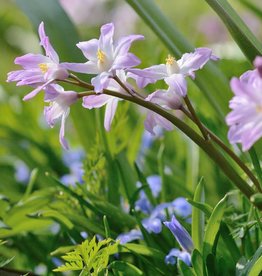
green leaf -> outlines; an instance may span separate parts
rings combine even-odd
[[[240,0],[241,3],[256,15],[262,19],[262,9],[261,9],[256,5],[250,2],[251,1],[244,0]]]
[[[180,274],[184,276],[197,276],[191,267],[187,266],[183,261],[179,260],[178,263],[178,267],[180,271]]]
[[[147,182],[146,178],[143,173],[140,169],[136,163],[135,162],[135,167],[138,177],[139,180],[145,188],[144,189],[145,192],[151,203],[155,205],[156,203],[156,201],[152,194],[152,192],[148,183]]]
[[[147,257],[151,257],[159,261],[161,261],[163,262],[165,257],[164,253],[154,248],[153,248],[143,245],[131,243],[127,243],[129,244],[121,245],[120,250],[120,252],[129,252],[127,251],[135,252],[140,255],[143,255]]]
[[[249,276],[255,276],[259,275],[260,272],[261,274],[262,266],[262,256],[259,257],[259,258],[254,264],[251,268],[249,272]]]
[[[117,273],[120,272],[124,273],[124,275],[130,275],[134,276],[143,275],[145,274],[139,269],[135,266],[129,263],[122,261],[115,261],[110,264],[110,269],[113,269],[115,275],[123,275]]]
[[[210,216],[213,210],[211,206],[206,203],[195,202],[194,200],[188,199],[186,200],[193,206],[197,208],[203,212],[207,217],[211,217]]]
[[[74,224],[64,215],[57,211],[53,210],[44,210],[37,214],[41,217],[53,218],[54,219],[58,222],[64,224],[68,229],[72,229],[74,226]]]
[[[222,218],[223,218],[224,210],[226,206],[227,202],[227,194],[223,199],[218,202],[213,211],[210,218],[209,218],[204,237],[203,246],[203,257],[205,260],[209,253],[213,252],[212,251],[213,246],[215,242],[216,236],[218,232]]]
[[[192,231],[192,238],[194,246],[195,249],[200,250],[201,250],[203,240],[204,220],[204,216],[200,209],[193,205],[192,212],[192,229],[195,231]],[[205,197],[203,179],[202,177],[196,188],[194,196],[194,202],[203,202]]]
[[[242,269],[238,269],[238,276],[243,276],[247,275],[256,276],[261,272],[262,264],[262,246],[260,246],[255,253],[251,260],[250,259]],[[242,262],[241,264],[238,264],[236,265],[241,267],[243,266]]]
[[[262,191],[262,171],[259,158],[258,157],[257,153],[254,146],[249,150],[249,154],[250,156],[255,170],[260,183],[260,186],[256,188],[260,188],[260,192]]]
[[[108,238],[110,237],[110,230],[107,218],[104,214],[103,219],[103,220],[105,231],[105,237]]]
[[[91,241],[86,240],[79,245],[75,247],[75,248],[72,252],[68,252],[62,257],[66,262],[65,264],[53,270],[53,271],[58,272],[79,270],[83,270],[88,275],[96,275],[107,267],[109,259],[109,255],[116,253],[118,246],[118,242],[112,244],[112,239],[107,239],[97,242],[96,241],[96,237],[94,236]],[[92,272],[94,274],[89,274]]]
[[[23,200],[25,200],[31,193],[33,189],[33,187],[36,181],[39,171],[36,167],[35,169],[33,169],[31,173],[29,182],[27,186],[26,191],[23,197]]]
[[[186,149],[187,149],[186,168],[186,187],[190,190],[192,190],[192,186],[194,189],[197,183],[198,183],[199,167],[199,148],[192,140],[188,139],[186,139],[186,143],[187,145]]]
[[[192,255],[191,260],[194,270],[197,276],[198,275],[204,275],[202,276],[206,275],[206,271],[204,269],[204,264],[202,256],[200,252],[196,249],[194,249]]]
[[[15,257],[14,255],[12,258],[5,258],[1,256],[0,257],[0,268],[5,266],[11,262]]]
[[[212,254],[208,254],[206,258],[206,268],[207,266],[208,275],[217,275],[217,266],[215,256]]]
[[[175,26],[174,22],[170,22],[155,3],[151,0],[125,0],[140,16],[156,34],[169,50],[177,59],[180,58],[182,53],[189,52],[194,48],[178,30]],[[204,66],[206,67],[198,73],[195,82],[216,111],[219,119],[224,122],[224,116],[228,111],[227,104],[231,94],[229,88],[228,81],[223,73],[211,62]]]
[[[233,38],[249,61],[252,63],[254,59],[257,55],[262,55],[262,45],[253,34],[228,2],[227,0],[205,0],[210,6],[218,15],[227,27]]]
[[[131,253],[147,265],[154,273],[153,275],[166,275],[165,271],[167,270],[167,266],[164,262],[165,256],[162,252],[154,248],[143,245],[137,244],[127,243],[129,244],[121,245],[119,248],[119,252],[123,252],[121,253],[127,252]],[[152,262],[150,259],[150,261],[147,259],[152,258]]]
[[[241,254],[237,245],[235,241],[232,237],[232,234],[231,234],[229,229],[225,223],[223,222],[221,222],[220,230],[221,236],[223,240],[225,245],[230,253],[234,262],[237,263],[241,256]]]

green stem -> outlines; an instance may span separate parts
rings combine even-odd
[[[194,130],[181,120],[165,110],[161,107],[150,102],[136,97],[134,97],[117,92],[105,89],[102,93],[112,96],[124,99],[137,104],[155,112],[165,118],[172,123],[207,153],[214,162],[218,164],[221,169],[225,174],[239,189],[248,199],[255,193],[253,189],[239,176],[231,165],[221,153],[208,141],[204,139],[198,134]],[[91,95],[84,92],[79,94],[79,98],[80,97]],[[90,89],[90,85],[88,85],[87,89]],[[262,207],[260,204],[259,208],[262,209]]]
[[[202,134],[205,139],[205,140],[209,140],[209,138],[206,130],[203,126],[196,113],[187,95],[184,98],[184,100],[192,116],[194,121],[200,130]]]
[[[249,150],[249,154],[251,158],[254,168],[258,177],[260,181],[260,185],[261,185],[262,181],[262,171],[258,157],[256,151],[254,147],[253,147]],[[262,187],[260,186],[259,187],[259,191],[262,192]]]
[[[115,77],[112,77],[127,93],[132,96],[137,96],[143,99],[143,96],[142,96],[138,93],[132,89],[130,89],[120,80],[118,76],[113,76]]]
[[[233,151],[224,144],[222,140],[218,137],[211,131],[206,127],[203,125],[202,125],[205,129],[209,135],[210,138],[227,153],[238,165],[247,175],[254,184],[258,190],[259,191],[261,192],[262,191],[259,182],[251,171]],[[188,110],[187,111],[184,107],[180,107],[181,111],[194,122],[195,122],[194,119]]]

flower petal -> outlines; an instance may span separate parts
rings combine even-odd
[[[158,90],[147,96],[146,100],[159,105],[167,109],[179,109],[181,106],[182,105],[180,97],[174,93],[171,92],[171,90]]]
[[[29,53],[29,54],[24,55],[16,58],[14,62],[16,64],[21,66],[25,69],[33,69],[35,68],[40,69],[39,66],[39,64],[44,63],[50,63],[51,61],[49,58],[40,54],[33,54]]]
[[[144,36],[140,35],[131,35],[123,37],[122,37],[116,42],[115,47],[114,56],[123,55],[127,54],[130,48],[132,43],[137,40],[143,40],[144,38]]]
[[[93,95],[87,96],[83,98],[83,104],[82,104],[84,108],[92,109],[93,108],[99,108],[103,106],[109,102],[112,96],[111,96],[104,94],[96,94],[98,95]]]
[[[178,96],[185,97],[187,94],[187,83],[184,76],[181,74],[174,74],[164,79],[166,83],[170,86],[170,88],[174,90],[174,91]]]
[[[69,148],[68,143],[65,138],[65,122],[67,117],[68,117],[70,110],[70,108],[68,108],[66,112],[62,115],[60,131],[59,135],[59,139],[60,143],[63,147],[64,149],[68,150]]]
[[[32,99],[34,97],[42,90],[48,85],[54,81],[55,80],[49,80],[49,81],[38,87],[31,92],[24,96],[23,100],[26,101]]]
[[[114,25],[113,23],[109,23],[104,25],[100,28],[101,34],[99,38],[99,49],[105,53],[109,58],[112,58],[113,56],[113,41],[114,29]]]
[[[91,40],[83,42],[80,42],[76,44],[78,48],[82,51],[84,55],[88,60],[95,61],[97,60],[98,44],[98,39],[91,39]]]
[[[111,68],[111,70],[117,70],[124,69],[136,66],[140,64],[141,62],[135,55],[131,53],[127,53],[126,55],[122,56],[117,56]]]
[[[53,62],[58,63],[59,63],[59,58],[57,53],[52,46],[49,41],[49,37],[45,35],[44,22],[41,22],[39,26],[38,32],[39,32],[40,41],[40,45],[44,47],[45,51],[47,56],[51,58]]]
[[[169,222],[164,222],[164,225],[167,226],[172,233],[175,237],[178,242],[183,249],[190,253],[192,252],[194,246],[193,245],[192,239],[186,230],[179,222],[173,214],[172,220]]]
[[[62,63],[61,65],[65,68],[74,72],[76,72],[88,74],[98,74],[99,72],[98,67],[97,69],[97,64],[92,61],[89,61],[85,63]]]
[[[108,72],[104,72],[102,73],[97,76],[93,78],[92,78],[91,82],[94,87],[94,91],[98,93],[103,91],[103,89],[107,88],[108,84],[110,79],[109,80],[110,74]]]
[[[180,60],[179,59],[178,64],[180,69],[180,73],[184,75],[192,75],[193,72],[202,68],[210,59],[215,60],[219,59],[213,55],[212,54],[212,50],[208,48],[198,48],[192,53],[188,53],[184,54]]]
[[[104,126],[106,130],[106,131],[110,131],[111,126],[112,122],[113,119],[117,108],[118,103],[118,99],[115,97],[111,97],[110,101],[107,104],[105,113],[104,122]]]
[[[257,56],[254,61],[254,65],[257,69],[260,76],[262,79],[262,56]]]

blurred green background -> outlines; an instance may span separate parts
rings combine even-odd
[[[45,261],[47,255],[59,245],[68,243],[68,238],[65,233],[55,241],[56,236],[47,245],[45,235],[50,237],[51,233],[49,226],[54,224],[52,218],[31,224],[25,218],[29,211],[21,212],[11,224],[23,219],[26,225],[21,225],[12,233],[8,231],[6,214],[17,203],[34,191],[41,191],[41,196],[32,203],[34,207],[29,213],[37,212],[37,202],[40,210],[46,204],[55,208],[52,204],[64,207],[64,203],[53,202],[61,196],[51,180],[46,174],[46,171],[59,178],[70,172],[70,168],[63,161],[63,151],[58,140],[59,125],[50,130],[43,117],[43,95],[39,95],[29,102],[22,102],[23,96],[31,90],[27,87],[18,87],[13,83],[6,83],[6,75],[10,71],[19,69],[13,63],[15,57],[28,53],[41,53],[37,35],[29,20],[14,1],[0,0],[0,177],[0,228],[0,239],[9,239],[8,251],[2,249],[2,254],[8,257],[17,256],[12,262],[14,267],[32,270],[41,261]],[[170,201],[179,196],[191,197],[200,178],[204,176],[207,202],[212,206],[228,191],[232,188],[231,184],[203,152],[179,131],[167,132],[152,140],[152,146],[141,154],[141,150],[145,136],[143,125],[145,111],[128,103],[121,103],[110,134],[103,131],[103,110],[86,110],[76,111],[81,108],[80,102],[72,111],[66,126],[66,134],[72,151],[80,147],[84,150],[85,190],[100,194],[101,198],[106,197],[108,181],[119,182],[119,193],[124,194],[119,174],[119,163],[126,164],[122,171],[127,179],[135,184],[138,178],[135,173],[134,162],[138,162],[144,175],[161,174],[165,188],[165,192],[161,200]],[[74,24],[81,42],[99,36],[99,29],[102,24],[113,21],[116,26],[116,36],[133,33],[144,34],[145,40],[134,45],[131,50],[142,60],[141,68],[164,62],[165,58],[169,52],[159,39],[124,1],[58,0]],[[168,18],[195,47],[210,47],[221,60],[217,63],[229,79],[233,76],[238,76],[251,67],[217,16],[204,1],[194,0],[175,1],[157,0],[157,5]],[[220,137],[226,142],[227,126],[219,120],[215,110],[193,82],[189,83],[189,94],[201,119]],[[262,36],[261,21],[237,1],[230,1],[261,42]],[[55,40],[55,25],[47,24],[46,30],[56,49],[63,47],[63,41]],[[30,192],[27,184],[30,170],[40,169]],[[65,51],[61,54],[61,61],[73,61],[72,54]],[[76,47],[75,51],[76,61],[85,61]],[[221,95],[225,100],[225,106],[231,96],[221,91]],[[30,263],[26,258],[26,254],[35,255],[35,259]],[[94,164],[105,157],[106,164],[100,162],[97,169]],[[102,174],[95,178],[90,176],[90,171]],[[108,198],[113,204],[119,204],[119,199]],[[77,230],[83,230],[85,226],[75,223]],[[150,85],[145,93],[152,92],[156,88]],[[72,34],[68,33],[67,42],[71,39]],[[36,249],[46,244],[42,251]],[[54,193],[55,199],[50,195]],[[49,267],[53,265],[50,260]],[[45,201],[45,197],[51,200]]]

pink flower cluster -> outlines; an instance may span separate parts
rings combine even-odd
[[[101,33],[99,39],[92,39],[88,41],[80,42],[77,45],[87,60],[85,63],[60,63],[58,55],[54,49],[45,33],[43,21],[39,27],[40,45],[45,49],[45,55],[37,54],[27,54],[15,59],[15,63],[23,67],[23,69],[11,72],[8,75],[7,82],[16,81],[18,86],[25,85],[30,85],[34,90],[25,96],[23,100],[28,100],[34,97],[43,89],[45,93],[45,102],[51,103],[50,106],[45,107],[44,112],[45,118],[52,128],[57,120],[61,118],[60,138],[60,142],[65,149],[69,147],[64,137],[65,121],[69,113],[71,105],[76,102],[79,97],[75,91],[65,91],[58,83],[58,81],[63,81],[70,77],[70,71],[87,74],[95,75],[91,81],[95,94],[83,97],[83,107],[90,109],[106,106],[104,125],[108,132],[118,105],[119,98],[107,95],[103,93],[104,89],[109,89],[121,93],[127,94],[128,90],[133,91],[131,85],[127,82],[128,78],[132,78],[136,81],[138,88],[144,88],[147,84],[162,80],[166,83],[168,89],[155,91],[144,99],[158,105],[168,110],[179,109],[181,105],[181,99],[187,95],[187,86],[186,77],[195,78],[194,72],[200,69],[210,60],[217,60],[210,49],[206,48],[197,48],[194,52],[185,54],[177,62],[173,56],[168,56],[165,64],[156,65],[143,69],[133,68],[140,64],[140,60],[133,54],[129,51],[133,42],[145,38],[141,35],[128,35],[114,41],[114,27],[113,23],[106,24],[101,27]],[[150,133],[154,134],[154,128],[159,125],[167,130],[172,130],[173,126],[169,121],[152,111],[148,111],[145,123],[145,127]]]

